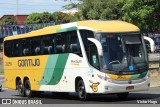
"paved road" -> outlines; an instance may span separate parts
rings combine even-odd
[[[56,97],[50,93],[44,93],[42,94],[38,97],[32,98],[35,99],[40,99],[43,103],[43,99],[46,104],[46,102],[52,104],[138,104],[138,101],[150,101],[150,103],[159,103],[160,105],[160,87],[156,87],[158,88],[152,88],[148,91],[144,91],[138,92],[130,93],[127,99],[120,99],[115,95],[107,95],[95,96],[88,101],[86,102],[79,101],[76,94],[70,93],[69,95],[65,96],[61,95],[57,97],[56,95]],[[9,90],[7,89],[0,92],[0,98],[22,98],[18,96],[17,91]],[[148,105],[148,102],[147,103]]]

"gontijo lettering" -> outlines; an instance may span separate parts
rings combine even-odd
[[[18,65],[19,67],[23,67],[36,66],[40,66],[40,59],[36,58],[38,59],[24,59],[18,60]]]

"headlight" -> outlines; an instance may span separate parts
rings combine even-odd
[[[103,76],[99,74],[96,75],[101,79],[106,81],[110,82],[114,81],[110,78],[105,77],[107,76]]]
[[[107,80],[107,78],[108,77],[104,76],[97,74],[97,75],[100,79]]]
[[[148,71],[147,75],[142,79],[145,81],[150,78],[150,73]]]
[[[145,78],[148,79],[150,78],[150,73],[148,72]]]

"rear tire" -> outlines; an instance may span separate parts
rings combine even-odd
[[[24,86],[21,81],[22,80],[18,80],[17,87],[17,89],[19,96],[24,97],[25,97]]]
[[[31,90],[31,87],[30,82],[31,81],[27,80],[25,82],[25,92],[26,96],[30,98],[35,96],[35,92]]]
[[[127,93],[119,93],[117,94],[118,98],[120,98],[124,99],[128,97],[129,93],[130,92],[125,92]]]
[[[78,96],[81,101],[85,101],[89,99],[89,94],[86,93],[85,86],[83,80],[79,80],[77,86],[77,90]]]

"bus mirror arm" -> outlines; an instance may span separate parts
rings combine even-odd
[[[155,44],[153,40],[149,37],[145,36],[143,36],[145,40],[147,40],[149,43],[151,50],[150,48],[151,52],[153,52],[155,51]]]
[[[103,49],[101,43],[96,39],[92,38],[88,38],[88,40],[92,42],[96,45],[98,53],[100,56],[103,56]]]

